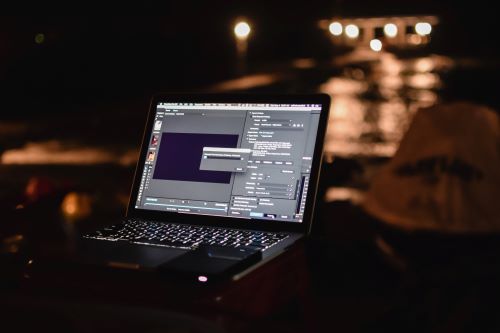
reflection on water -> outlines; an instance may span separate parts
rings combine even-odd
[[[454,66],[454,62],[446,57],[433,55],[422,57],[400,59],[393,54],[385,52],[373,52],[369,50],[356,50],[351,53],[337,58],[333,61],[333,65],[342,69],[342,74],[329,78],[318,89],[332,96],[331,113],[325,149],[329,161],[332,154],[349,157],[364,156],[392,156],[415,111],[419,108],[433,105],[439,101],[439,90],[442,86],[441,74]],[[135,164],[138,154],[136,142],[132,148],[131,142],[122,145],[108,144],[110,137],[120,137],[121,133],[114,132],[100,141],[105,143],[100,145],[97,141],[87,143],[78,136],[87,135],[88,131],[75,130],[76,137],[66,140],[49,140],[30,142],[19,148],[12,148],[0,153],[0,164],[8,165],[12,164],[51,165],[64,164],[81,165],[114,164],[125,166],[131,166]],[[213,86],[211,90],[228,90],[249,89],[264,86],[270,87],[277,82],[285,80],[308,80],[308,78],[269,73],[248,76]],[[0,129],[9,129],[0,135],[0,139],[6,141],[9,133],[21,136],[27,125],[7,124]],[[315,66],[315,62],[310,59],[298,59],[292,64],[293,68],[305,70]],[[52,127],[46,129],[47,134],[53,131]],[[87,122],[85,126],[91,126],[92,122]],[[65,127],[59,124],[53,128]],[[129,129],[134,126],[129,121]],[[95,114],[96,119],[101,119]]]
[[[94,147],[82,146],[81,144],[75,145],[66,145],[59,141],[51,140],[52,141],[36,142],[29,142],[23,148],[6,150],[0,158],[1,164],[66,164],[79,165],[102,164],[119,164],[125,166],[129,166],[135,164],[138,154],[137,149],[127,149],[123,152],[117,151],[115,147],[108,149],[104,147]]]
[[[350,157],[361,156],[382,156],[389,157],[393,155],[417,108],[432,106],[438,102],[438,93],[442,85],[440,74],[453,67],[453,61],[446,57],[433,55],[419,58],[401,59],[390,53],[383,53],[374,57],[374,53],[366,54],[356,52],[351,55],[351,59],[347,56],[342,57],[343,72],[341,76],[333,77],[320,86],[320,91],[332,95],[332,100],[328,130],[325,146],[325,152],[329,155],[334,155]]]
[[[357,50],[352,53],[335,59],[332,65],[342,69],[342,73],[326,80],[316,70],[322,81],[319,90],[332,96],[331,113],[325,147],[327,161],[331,161],[333,155],[351,158],[362,157],[389,157],[393,155],[401,138],[418,108],[431,106],[438,102],[440,90],[443,85],[440,75],[453,67],[455,63],[450,58],[435,55],[402,59],[390,53],[365,50]],[[0,153],[0,165],[94,165],[109,164],[125,166],[134,166],[138,156],[137,143],[116,141],[109,138],[120,137],[121,133],[115,131],[103,139],[100,133],[101,140],[90,141],[81,139],[82,133],[86,135],[89,131],[76,130],[74,136],[69,139],[51,140],[46,135],[44,140],[36,142],[29,142],[18,148],[12,148]],[[246,77],[212,86],[212,90],[239,89],[247,89],[263,86],[271,86],[281,80],[311,80],[314,86],[317,78],[278,74],[259,74]],[[6,124],[4,127],[11,131],[0,134],[0,139],[5,141],[8,133],[21,136],[27,125]],[[315,66],[315,62],[310,59],[299,59],[293,63],[293,68],[305,70]],[[129,119],[128,128],[137,127]],[[50,127],[44,130],[49,134],[54,130]],[[87,122],[81,127],[90,126],[92,122]],[[67,122],[67,118],[58,122]]]

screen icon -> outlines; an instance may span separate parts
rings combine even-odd
[[[151,162],[154,161],[155,156],[155,152],[154,151],[150,151],[148,155],[147,160]]]
[[[157,120],[155,121],[154,130],[157,131],[161,130],[162,125],[162,121],[161,120]]]

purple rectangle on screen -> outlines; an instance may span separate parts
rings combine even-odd
[[[236,148],[238,141],[238,135],[224,134],[173,133],[168,133],[164,132],[162,135],[153,176],[154,179],[216,183],[221,183],[230,184],[231,172],[218,171],[199,170],[203,149],[203,147],[213,147]]]

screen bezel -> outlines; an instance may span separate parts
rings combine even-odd
[[[226,94],[160,94],[154,96],[151,100],[146,124],[143,136],[139,158],[137,164],[126,214],[126,218],[140,218],[173,223],[202,225],[244,229],[252,229],[274,231],[308,233],[311,227],[318,186],[319,173],[323,155],[323,148],[330,106],[330,96],[326,94],[282,95]],[[284,104],[321,104],[321,109],[313,157],[308,191],[304,213],[302,222],[293,222],[275,221],[263,219],[249,219],[230,217],[148,210],[135,208],[142,173],[149,145],[149,140],[156,112],[157,102],[180,103],[261,103]]]

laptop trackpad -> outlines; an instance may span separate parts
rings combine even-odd
[[[86,239],[82,243],[81,254],[83,260],[93,263],[99,263],[113,267],[137,269],[144,268],[154,268],[178,256],[187,252],[186,250],[177,249],[133,244],[126,242],[114,242]]]

